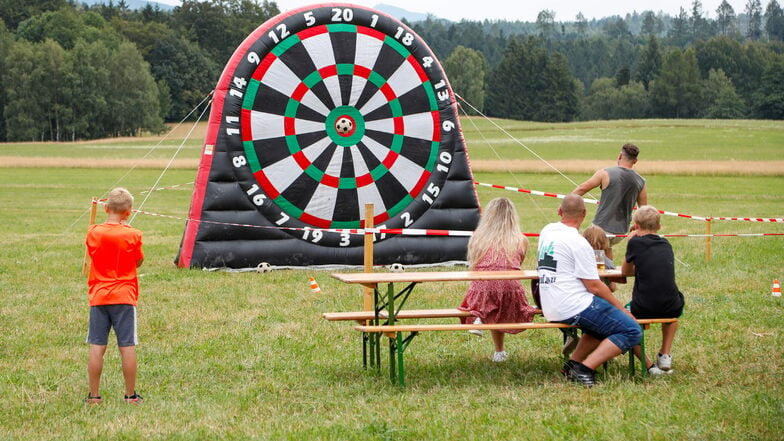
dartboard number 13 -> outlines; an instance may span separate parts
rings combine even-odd
[[[272,20],[256,30],[238,50],[245,54],[234,70],[225,98],[221,130],[239,183],[251,202],[271,224],[287,228],[287,233],[306,241],[327,246],[361,246],[362,235],[330,230],[356,229],[364,226],[365,204],[374,204],[374,224],[380,228],[409,228],[437,202],[453,161],[457,128],[453,97],[442,69],[427,45],[406,26],[390,16],[355,6],[328,6],[298,10]],[[386,238],[377,234],[376,241]]]

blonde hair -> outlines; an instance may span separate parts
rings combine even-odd
[[[496,198],[489,202],[481,218],[478,226],[471,237],[468,244],[468,255],[469,267],[473,269],[492,247],[498,252],[507,255],[509,260],[513,260],[515,256],[520,254],[525,255],[528,245],[528,239],[520,232],[519,219],[515,205],[508,198]]]
[[[109,194],[106,201],[109,211],[116,213],[123,213],[132,209],[134,198],[128,190],[124,188],[114,188]]]
[[[638,208],[636,212],[633,215],[633,223],[638,224],[641,229],[651,231],[657,231],[661,228],[660,221],[660,213],[656,208],[650,205],[645,205]]]
[[[607,250],[609,247],[609,240],[606,235],[606,233],[600,226],[592,225],[583,231],[583,236],[589,243],[594,250]]]

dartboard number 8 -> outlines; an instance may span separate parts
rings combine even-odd
[[[363,228],[366,203],[374,206],[374,224],[393,229],[410,227],[437,202],[453,161],[456,120],[452,96],[444,73],[432,53],[416,34],[394,18],[365,8],[329,6],[296,10],[265,23],[237,51],[245,51],[233,74],[223,106],[225,118],[221,125],[237,180],[253,205],[271,222],[298,239],[325,246],[361,246],[363,236],[335,230]],[[377,241],[392,237],[377,235]]]

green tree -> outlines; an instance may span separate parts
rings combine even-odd
[[[576,83],[569,72],[565,57],[559,54],[548,55],[541,42],[533,38],[523,40],[511,39],[503,58],[497,67],[491,71],[488,79],[486,103],[485,107],[488,115],[523,120],[548,121],[570,121],[577,115],[579,102]]]
[[[164,81],[169,89],[170,97],[170,105],[165,119],[169,121],[178,121],[185,117],[216,86],[220,73],[220,67],[196,44],[174,35],[169,35],[154,42],[146,57],[147,61],[151,64],[151,72],[156,80]]]
[[[110,112],[107,94],[114,84],[106,65],[111,56],[110,48],[100,42],[87,42],[80,39],[70,54],[70,66],[68,79],[69,89],[68,103],[73,110],[73,117],[66,126],[66,137],[73,141],[79,139],[92,139],[110,136],[114,134],[107,116]]]
[[[760,0],[748,0],[746,4],[745,11],[748,23],[747,28],[746,36],[753,41],[756,41],[760,39],[762,34],[762,8]]]
[[[644,88],[648,90],[650,83],[659,73],[662,63],[662,54],[657,40],[655,36],[651,35],[649,38],[648,43],[643,51],[639,61],[635,79],[643,84]]]
[[[106,63],[113,86],[108,90],[107,97],[109,125],[113,128],[115,136],[138,136],[142,130],[158,131],[162,129],[162,121],[159,115],[160,105],[158,95],[159,91],[155,81],[150,73],[149,66],[134,45],[129,42],[124,42],[110,56]]]
[[[0,20],[0,142],[4,142],[7,141],[7,136],[4,112],[6,101],[5,84],[2,80],[2,74],[13,61],[8,55],[9,54],[14,43],[12,34],[7,29],[2,20]]]
[[[721,69],[710,69],[707,80],[703,80],[702,91],[704,106],[703,116],[707,118],[722,119],[743,118],[746,114],[746,107],[742,98],[738,95],[732,82]]]
[[[681,7],[677,16],[672,18],[671,28],[668,34],[668,36],[673,45],[684,47],[691,39],[690,24],[688,15],[685,10]]]
[[[772,41],[780,41],[784,40],[784,12],[779,4],[776,0],[770,0],[766,8],[765,15],[765,29],[769,39]]]
[[[54,40],[47,40],[42,43],[32,43],[21,41],[14,44],[9,52],[9,59],[14,61],[8,65],[3,77],[7,100],[5,111],[6,126],[8,141],[19,141],[61,140],[65,123],[71,117],[71,111],[66,104],[66,53]]]
[[[717,18],[716,23],[718,27],[718,30],[721,35],[731,35],[737,32],[735,25],[736,17],[735,12],[731,5],[726,0],[722,0],[722,3],[716,8]]]
[[[575,18],[575,24],[578,36],[582,37],[586,36],[588,25],[586,17],[581,13],[583,12],[578,12]]]
[[[444,61],[444,67],[454,92],[458,94],[466,101],[476,108],[480,110],[484,109],[485,93],[484,81],[487,71],[487,63],[483,55],[478,51],[462,46],[458,46],[448,58]],[[465,107],[466,112],[470,114],[476,114],[469,107]]]
[[[618,88],[614,79],[610,78],[600,78],[594,81],[588,94],[585,99],[581,114],[581,119],[588,120],[623,119],[648,118],[650,107],[648,94],[641,82],[634,81]]]
[[[768,66],[763,75],[761,83],[755,99],[757,115],[762,118],[784,120],[784,59],[780,58]]]
[[[555,12],[550,10],[543,10],[538,13],[536,22],[536,26],[538,30],[540,37],[544,39],[550,39],[554,37],[556,31],[555,28]]]
[[[16,0],[0,0],[0,18],[11,31],[15,31],[20,23],[43,12],[50,11],[55,11],[64,7],[69,3],[65,0],[26,0],[22,1]]]
[[[643,12],[643,20],[641,28],[641,35],[646,36],[651,36],[658,35],[661,24],[660,20],[656,16],[653,11],[648,10]]]
[[[674,49],[665,56],[660,73],[650,86],[651,100],[654,116],[680,118],[689,118],[697,116],[699,111],[701,98],[700,93],[700,74],[696,57],[693,50],[682,51],[678,49]]]
[[[709,38],[711,34],[710,24],[704,16],[702,4],[700,0],[693,0],[692,7],[692,13],[689,21],[691,29],[692,38],[696,40],[705,39]]]

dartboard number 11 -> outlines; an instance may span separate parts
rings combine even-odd
[[[254,206],[271,222],[301,240],[328,246],[361,246],[362,235],[342,232],[364,226],[364,204],[374,204],[374,226],[393,229],[410,227],[433,206],[443,190],[454,158],[457,115],[445,75],[430,50],[414,33],[394,18],[365,9],[327,6],[291,12],[262,26],[243,43],[244,54],[228,82],[222,127],[238,182]],[[387,236],[377,235],[377,241]]]

